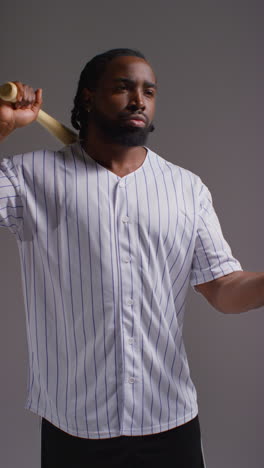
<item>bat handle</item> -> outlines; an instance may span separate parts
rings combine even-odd
[[[69,144],[73,143],[79,139],[76,133],[42,110],[40,109],[38,114],[37,121],[44,127],[52,134],[65,144]],[[7,82],[0,86],[0,99],[10,102],[16,102],[17,92],[17,86],[12,82]]]

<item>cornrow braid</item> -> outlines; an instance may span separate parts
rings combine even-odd
[[[90,61],[86,65],[82,71],[80,77],[76,94],[74,100],[74,107],[71,112],[71,123],[75,129],[79,130],[79,138],[82,140],[86,131],[89,119],[89,114],[83,105],[82,91],[85,87],[93,91],[95,89],[99,80],[105,71],[106,67],[110,61],[117,57],[124,56],[135,56],[147,60],[142,53],[136,50],[123,48],[113,49],[96,56]]]

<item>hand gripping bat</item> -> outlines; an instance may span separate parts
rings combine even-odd
[[[53,135],[59,139],[62,143],[66,144],[70,144],[78,140],[78,135],[73,131],[65,126],[57,120],[42,110],[39,110],[37,121],[44,127]],[[16,102],[17,91],[17,87],[13,82],[8,82],[0,86],[0,99],[10,102]]]

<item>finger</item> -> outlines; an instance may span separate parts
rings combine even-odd
[[[18,81],[14,81],[12,82],[16,85],[17,89],[16,103],[14,104],[14,108],[18,108],[32,105],[32,104],[35,100],[35,93],[33,88],[29,86]]]
[[[16,109],[24,109],[31,108],[34,104],[36,100],[36,96],[35,92],[33,88],[27,85],[23,84],[19,82],[16,82],[17,87],[18,91],[17,101],[14,105],[15,110]]]
[[[41,88],[40,88],[36,90],[36,104],[38,105],[42,105],[42,97],[43,93]]]
[[[38,111],[39,110],[41,106],[43,101],[42,98],[42,89],[40,88],[36,90],[35,97],[35,101],[32,107],[33,112],[34,111]]]
[[[16,102],[20,102],[22,100],[24,91],[24,86],[21,82],[17,81],[13,81],[13,82],[16,86],[17,87],[17,91]]]
[[[32,103],[36,102],[35,101],[36,95],[35,97],[35,92],[33,88],[29,86],[26,86],[25,89],[25,93],[24,98],[25,102]]]
[[[34,103],[35,99],[35,94],[34,89],[27,85],[23,85],[23,95],[21,100],[19,101],[21,106],[26,107],[24,106],[29,106],[29,107]]]
[[[21,104],[24,106],[28,104],[29,102],[29,95],[30,97],[29,91],[29,87],[26,85],[24,85],[23,94],[22,101],[21,99]]]

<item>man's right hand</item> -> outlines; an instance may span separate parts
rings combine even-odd
[[[14,81],[18,89],[17,98],[17,103],[10,103],[1,99],[0,100],[0,140],[2,140],[14,130],[27,125],[31,123],[37,119],[38,113],[42,104],[42,89],[39,89],[35,92],[33,88],[16,81]]]

